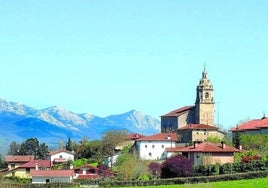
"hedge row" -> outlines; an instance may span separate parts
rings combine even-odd
[[[268,175],[268,171],[259,171],[257,172],[249,172],[245,173],[229,174],[224,175],[206,176],[201,176],[182,178],[162,179],[153,180],[145,181],[108,181],[110,180],[104,181],[100,181],[99,184],[100,187],[119,187],[140,186],[147,186],[164,185],[185,184],[205,183],[210,182],[225,181],[236,180],[247,179],[260,178],[267,177]]]
[[[194,176],[205,176],[227,174],[239,173],[243,172],[262,171],[268,170],[268,161],[267,161],[255,160],[257,161],[252,161],[249,163],[233,163],[235,164],[227,163],[220,166],[219,164],[205,166],[201,165],[194,168],[194,173],[193,171]]]
[[[73,183],[56,183],[40,184],[29,184],[21,183],[23,184],[19,183],[1,183],[0,181],[0,187],[3,188],[71,188],[80,187],[79,184]]]

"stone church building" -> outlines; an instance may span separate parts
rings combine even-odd
[[[213,86],[207,76],[208,74],[204,67],[200,81],[196,88],[196,98],[195,105],[189,106],[185,106],[172,111],[166,114],[161,116],[161,133],[168,132],[177,132],[180,136],[182,142],[205,141],[207,137],[211,136],[224,137],[223,133],[214,125],[214,111],[215,113],[214,106],[215,105],[214,98],[214,91]]]

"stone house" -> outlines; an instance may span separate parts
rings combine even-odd
[[[169,148],[168,147],[166,151],[169,155],[174,154],[172,155],[181,154],[187,157],[191,162],[193,166],[204,165],[216,164],[217,163],[222,164],[220,165],[227,163],[234,163],[234,153],[242,151],[242,147],[239,149],[229,146],[222,142],[222,143],[197,142],[196,142],[194,142],[194,145],[186,147]]]
[[[206,125],[202,124],[189,124],[189,125],[182,127],[177,130],[180,140],[181,143],[188,143],[196,141],[206,141],[208,137],[216,137],[220,139],[224,138],[225,134],[218,129],[217,127],[213,126]]]

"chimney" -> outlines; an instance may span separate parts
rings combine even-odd
[[[221,142],[222,148],[223,149],[227,148],[226,147],[226,145],[224,141]]]
[[[194,149],[197,148],[198,143],[196,142],[198,141],[194,141]]]
[[[241,151],[243,150],[241,149],[243,149],[241,144],[240,144],[238,149]]]
[[[35,163],[35,169],[37,172],[38,168],[38,163]]]

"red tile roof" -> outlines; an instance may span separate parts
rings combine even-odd
[[[129,135],[128,136],[129,141],[130,140],[134,140],[139,139],[145,136],[142,135],[137,133],[133,133]]]
[[[211,153],[225,153],[240,152],[240,150],[235,148],[231,146],[225,145],[224,149],[222,146],[222,143],[216,143],[202,142],[204,143],[200,143],[196,144],[196,147],[192,146],[186,147],[182,147],[184,148],[179,147],[175,149],[173,149],[173,151],[180,152],[192,153],[194,152]]]
[[[69,177],[74,175],[74,171],[72,170],[31,170],[30,172],[30,176],[39,177]]]
[[[98,168],[96,167],[90,166],[92,165],[83,165],[83,166],[75,168],[75,170],[82,169],[86,169],[84,168],[89,169],[93,169],[98,170]]]
[[[188,125],[180,128],[177,130],[198,130],[196,129],[203,130],[218,130],[218,128],[214,126],[211,126],[203,124],[190,124]]]
[[[81,174],[77,176],[77,179],[95,179],[99,178],[99,175],[97,174],[91,174],[81,175]]]
[[[75,154],[73,152],[69,151],[64,148],[60,149],[52,151],[51,151],[47,154],[51,156],[52,155],[53,155],[63,152],[71,154]]]
[[[184,107],[174,110],[166,114],[161,116],[162,117],[178,117],[194,108],[196,107],[194,106],[184,106]]]
[[[30,161],[34,160],[34,156],[30,155],[8,155],[7,157],[6,155],[5,161],[10,163],[11,162],[24,162],[26,163]]]
[[[179,146],[175,147],[169,148],[164,149],[168,152],[178,152],[179,149],[186,148],[183,146]]]
[[[39,168],[40,167],[44,167],[49,168],[51,167],[51,161],[47,160],[34,160],[29,162],[25,164],[24,164],[18,168],[35,168],[37,164]]]
[[[257,119],[249,121],[238,126],[236,128],[232,128],[231,131],[241,131],[252,130],[256,130],[266,128],[268,128],[268,118],[265,117],[261,119]]]
[[[136,140],[138,141],[168,141],[166,140],[174,141],[178,141],[178,139],[177,134],[173,133],[158,133],[160,134],[155,134],[150,136],[146,136],[139,139]]]

